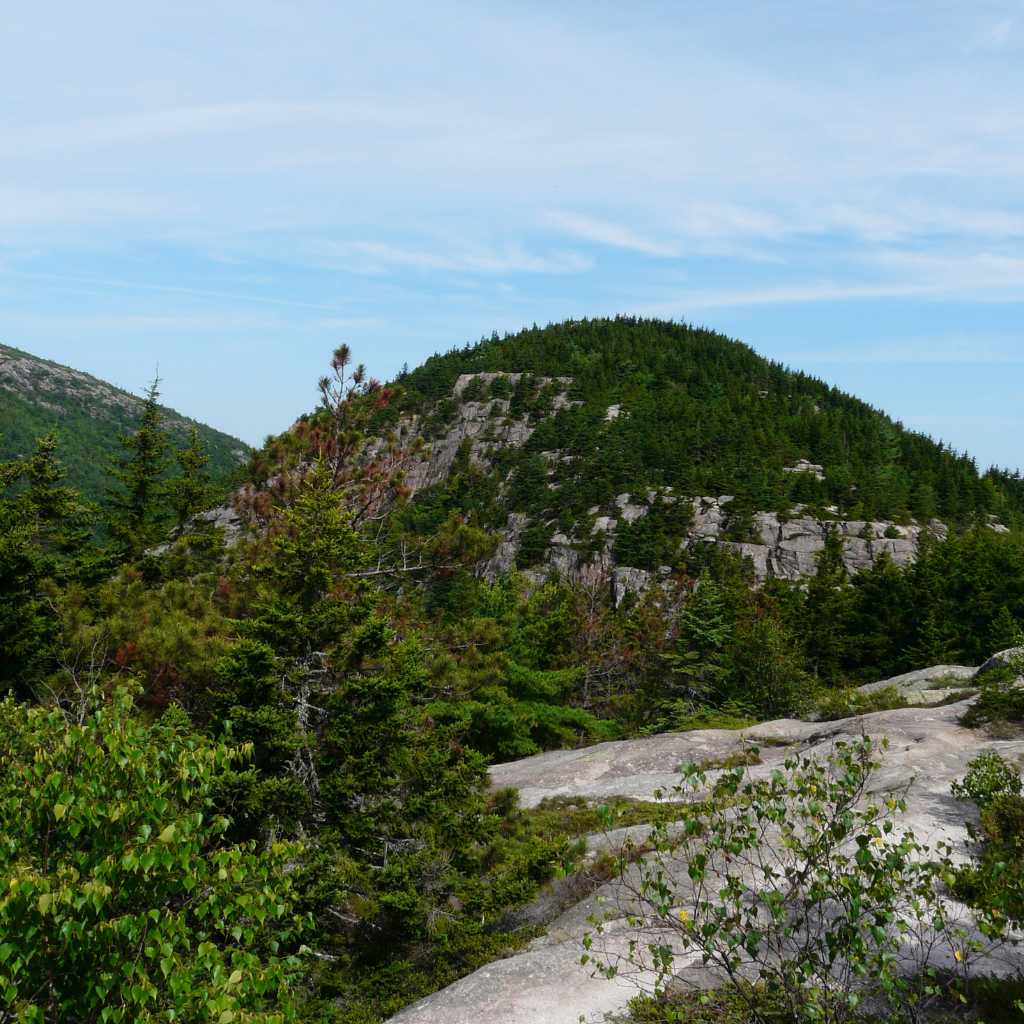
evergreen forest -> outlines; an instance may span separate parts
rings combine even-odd
[[[119,452],[118,434],[137,431],[143,408],[141,400],[107,383],[5,345],[0,345],[0,459],[28,458],[37,438],[45,436],[54,425],[58,427],[67,484],[76,488],[87,501],[101,502],[107,481],[104,471],[110,457]],[[170,408],[160,407],[168,431],[178,442],[185,443],[193,426],[207,444],[211,471],[216,478],[233,479],[248,455],[248,446],[238,439],[181,415]]]
[[[811,377],[764,360],[743,343],[681,323],[619,318],[547,325],[436,355],[387,384],[374,380],[343,345],[327,358],[318,407],[256,451],[231,486],[236,532],[201,514],[224,501],[223,465],[202,430],[170,431],[154,384],[132,429],[114,433],[98,483],[76,468],[89,437],[76,420],[4,419],[4,428],[35,433],[0,472],[0,852],[7,895],[0,896],[0,1019],[46,1022],[165,1021],[380,1023],[403,1007],[529,942],[538,929],[517,926],[515,912],[583,863],[585,840],[610,813],[581,799],[521,808],[516,790],[490,790],[488,766],[542,752],[677,730],[736,728],[779,717],[842,717],[866,706],[853,687],[933,664],[972,665],[1024,641],[1024,482],[1016,471],[989,469]],[[916,560],[901,567],[883,555],[851,578],[834,531],[806,581],[756,580],[750,561],[718,544],[679,545],[687,525],[682,503],[664,503],[619,539],[624,564],[668,566],[658,584],[615,604],[606,581],[530,571],[554,530],[580,532],[622,492],[734,496],[739,521],[760,509],[947,525],[945,541],[924,534]],[[523,445],[495,450],[488,466],[459,454],[445,480],[411,493],[409,468],[459,411],[451,392],[461,376],[482,373],[460,400],[502,399],[536,428]],[[526,515],[536,531],[512,569],[492,579],[479,572],[510,512]],[[615,810],[622,825],[657,820],[659,807],[625,801]],[[784,471],[802,458],[823,467],[821,475]],[[593,883],[618,869],[604,861],[586,868]],[[570,402],[553,410],[561,376]]]

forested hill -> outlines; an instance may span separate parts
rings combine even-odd
[[[553,483],[573,483],[557,495],[562,515],[609,503],[620,493],[669,488],[686,495],[736,495],[734,509],[787,511],[797,502],[824,509],[832,505],[849,518],[965,522],[994,516],[1010,526],[1024,524],[1024,485],[1019,474],[993,469],[981,473],[971,457],[904,427],[862,401],[805,374],[764,359],[746,345],[714,332],[674,322],[618,317],[614,319],[572,321],[481,340],[478,344],[435,356],[397,379],[406,392],[400,411],[425,416],[424,433],[453,415],[453,389],[460,375],[493,372],[525,374],[512,391],[511,415],[529,412],[536,429],[502,474],[518,467],[520,482],[529,476],[530,461],[543,451],[559,453]],[[562,384],[539,385],[538,378],[572,377],[566,396],[575,404],[550,416],[552,397]],[[824,472],[791,472],[801,459],[821,466]],[[548,499],[522,495],[529,506]],[[487,388],[477,388],[472,397],[487,399]]]
[[[59,431],[59,457],[67,469],[67,483],[81,491],[85,498],[101,500],[105,483],[109,483],[104,474],[110,456],[120,451],[116,435],[137,430],[143,405],[142,399],[85,373],[34,356],[11,347],[0,345],[0,462],[30,455],[38,438],[44,436],[56,424]],[[248,455],[249,447],[238,439],[200,423],[195,423],[198,432],[209,447],[210,471],[216,478],[235,470]],[[177,441],[185,441],[194,421],[171,409],[163,408],[167,428]]]

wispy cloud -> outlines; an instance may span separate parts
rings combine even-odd
[[[593,263],[588,257],[575,251],[561,251],[546,255],[536,255],[514,245],[503,250],[470,249],[453,242],[433,250],[409,248],[367,241],[332,244],[327,248],[343,261],[346,269],[364,273],[380,273],[397,266],[423,271],[435,270],[482,273],[492,275],[512,273],[541,274],[574,274],[587,270]]]
[[[566,212],[548,212],[545,218],[550,224],[577,238],[595,242],[604,245],[643,253],[654,256],[671,257],[679,255],[678,250],[674,247],[653,241],[627,228],[594,218]]]

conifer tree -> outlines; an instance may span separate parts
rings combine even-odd
[[[679,630],[675,652],[667,656],[676,680],[674,690],[685,689],[686,695],[692,699],[705,699],[718,690],[727,667],[727,647],[732,635],[732,627],[728,621],[721,589],[711,578],[702,577],[695,593],[679,615]]]
[[[992,622],[990,629],[989,645],[993,653],[1024,644],[1024,630],[1011,613],[1008,607],[1004,604],[1000,608]]]
[[[45,622],[37,590],[38,554],[31,542],[33,530],[28,506],[22,501],[4,496],[2,491],[20,481],[24,471],[24,464],[18,461],[0,463],[0,687],[5,688],[19,681],[37,661],[45,635]]]
[[[214,490],[210,484],[211,476],[207,468],[210,461],[209,447],[192,424],[188,445],[175,454],[175,459],[181,471],[181,476],[169,482],[168,487],[169,498],[176,517],[175,536],[180,537],[187,532],[194,532],[204,524],[194,521],[197,514],[207,509],[213,501]]]
[[[109,535],[125,560],[137,560],[147,549],[163,540],[167,517],[165,508],[166,486],[163,478],[169,462],[167,455],[170,445],[168,435],[161,427],[163,417],[157,402],[160,381],[157,377],[148,388],[138,431],[133,434],[117,436],[124,453],[113,456],[106,471],[114,484],[106,490],[107,506],[106,523]]]
[[[805,610],[805,648],[813,673],[830,682],[838,682],[846,645],[847,622],[851,601],[851,590],[843,560],[844,544],[834,524],[826,537],[825,547],[816,556],[816,574],[809,580]]]
[[[81,551],[88,541],[88,528],[93,522],[92,513],[86,508],[78,491],[63,484],[66,471],[57,454],[59,439],[55,425],[44,438],[39,438],[25,471],[30,486],[24,496],[32,522],[35,542],[43,553],[70,555]]]

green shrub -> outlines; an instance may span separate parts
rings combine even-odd
[[[728,1000],[746,1005],[738,1016],[716,1018],[778,1024],[783,1020],[835,1024],[850,1019],[864,1000],[873,998],[917,1020],[927,1005],[964,984],[969,963],[983,947],[948,915],[941,891],[954,874],[951,847],[941,842],[934,851],[897,826],[904,800],[872,796],[873,775],[880,766],[871,741],[866,735],[853,744],[838,742],[827,760],[793,756],[766,778],[748,781],[744,765],[720,772],[712,784],[698,766],[688,765],[675,796],[691,795],[693,801],[679,805],[675,822],[660,822],[647,839],[637,876],[627,884],[633,898],[628,923],[637,932],[628,955],[601,953],[604,919],[591,915],[597,932],[586,935],[584,959],[612,978],[622,965],[654,972],[659,996],[675,973],[676,950],[681,949],[716,971],[728,985]],[[957,972],[939,981],[930,956],[943,948]],[[994,934],[999,927],[982,914],[982,926]],[[778,1017],[780,1004],[792,1017]],[[621,864],[631,856],[628,843]]]
[[[979,810],[980,820],[978,827],[969,821],[968,827],[973,843],[973,861],[956,872],[953,893],[969,904],[989,910],[1017,923],[1024,921],[1024,801],[1022,779],[1018,768],[993,751],[985,751],[968,763],[968,770],[962,782],[953,782],[951,789],[957,800],[974,803]]]
[[[1002,722],[1017,724],[1024,723],[1024,687],[1017,685],[1022,669],[1019,659],[1015,659],[1012,663],[989,672],[980,679],[981,692],[977,699],[961,718],[960,723],[968,727],[989,726]]]
[[[104,703],[95,694],[81,718],[5,701],[0,707],[0,921],[0,999],[4,1020],[82,1022],[230,1021],[236,1013],[246,1021],[271,1023],[295,1019],[291,988],[300,976],[301,961],[286,951],[295,949],[304,924],[291,910],[291,883],[285,871],[299,847],[279,843],[266,850],[221,841],[229,822],[211,813],[210,789],[215,778],[239,758],[239,751],[196,737],[183,714],[172,711],[150,729],[134,717],[131,697],[123,690]]]
[[[831,721],[879,711],[899,709],[909,706],[905,697],[896,686],[889,686],[867,693],[859,692],[853,688],[845,688],[826,690],[820,696],[815,708],[816,721]]]
[[[1008,795],[1017,796],[1021,795],[1022,783],[1020,772],[994,751],[984,751],[976,758],[968,763],[968,770],[962,782],[953,781],[952,794],[959,800],[973,802],[980,808],[987,807],[1000,798]]]
[[[657,722],[643,730],[644,736],[664,732],[686,732],[707,729],[718,729],[739,730],[756,724],[758,720],[746,706],[734,700],[725,701],[720,707],[707,706],[694,708],[693,704],[684,698],[664,703],[662,707],[664,714]]]

